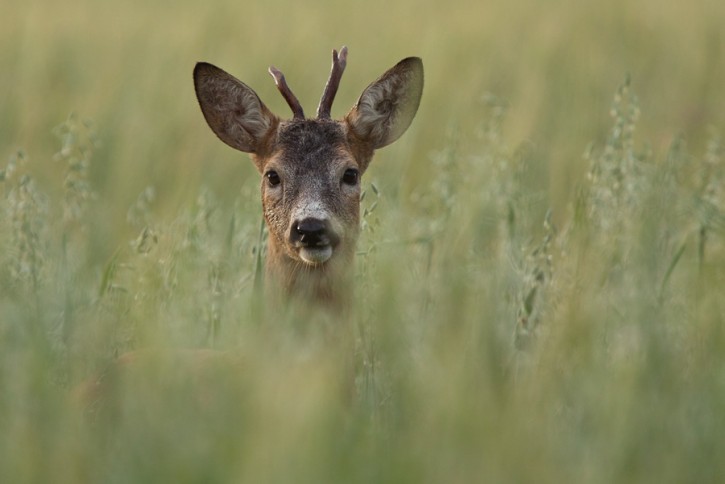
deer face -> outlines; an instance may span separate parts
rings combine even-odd
[[[270,233],[268,262],[284,272],[290,286],[298,273],[329,272],[329,265],[343,267],[350,264],[334,264],[334,260],[351,262],[359,230],[360,178],[366,169],[375,150],[391,143],[401,136],[411,123],[420,102],[423,84],[423,68],[420,58],[406,58],[367,87],[352,110],[342,120],[334,121],[330,118],[330,108],[346,63],[347,50],[343,47],[339,56],[334,50],[332,70],[315,119],[306,119],[300,103],[287,86],[284,76],[274,68],[269,68],[279,89],[292,109],[294,119],[283,121],[269,111],[252,89],[217,67],[204,63],[197,64],[194,73],[195,89],[204,117],[215,134],[229,146],[252,155],[252,159],[262,176],[262,199],[264,216]]]
[[[287,257],[297,262],[316,267],[341,254],[347,255],[353,249],[358,235],[361,163],[355,159],[348,145],[343,124],[331,121],[311,120],[294,121],[279,124],[277,135],[277,151],[261,163],[263,211],[271,236]]]

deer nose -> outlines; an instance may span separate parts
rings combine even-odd
[[[305,247],[325,246],[330,244],[330,240],[327,222],[314,218],[306,218],[293,224],[293,228],[291,232],[291,241],[296,244]]]

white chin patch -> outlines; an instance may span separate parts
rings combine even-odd
[[[299,254],[301,259],[308,264],[317,265],[321,264],[329,260],[332,255],[333,251],[332,247],[329,245],[319,247],[303,247],[299,249]]]

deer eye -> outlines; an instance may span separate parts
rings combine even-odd
[[[357,169],[347,169],[344,173],[342,178],[342,182],[349,185],[356,185],[359,177],[359,173]]]
[[[272,170],[269,171],[265,173],[265,175],[270,186],[276,186],[280,184],[281,180],[277,172]]]

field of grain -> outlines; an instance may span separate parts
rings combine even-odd
[[[326,1],[204,2],[74,0],[67,2],[5,0],[0,18],[0,265],[0,483],[381,482],[397,483],[544,482],[718,482],[725,473],[725,108],[725,2],[713,0],[687,2],[629,1],[370,1],[350,5]],[[364,177],[363,228],[355,269],[357,290],[351,319],[343,321],[299,307],[272,318],[255,290],[264,245],[257,173],[246,156],[223,145],[206,126],[194,96],[191,73],[196,61],[213,62],[249,84],[272,110],[287,117],[289,110],[266,71],[271,63],[283,71],[307,112],[313,112],[328,74],[331,48],[349,47],[348,65],[332,113],[342,117],[369,82],[406,55],[422,56],[426,77],[422,105],[409,131],[396,143],[380,151]],[[102,411],[77,407],[71,390],[131,349],[152,353],[145,371],[109,385],[117,403]],[[174,355],[192,349],[224,350],[236,363],[203,371],[176,362]]]

